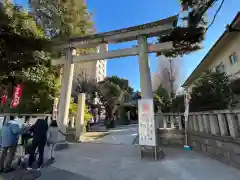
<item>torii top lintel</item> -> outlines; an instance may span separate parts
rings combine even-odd
[[[70,47],[81,48],[86,48],[95,47],[100,44],[103,44],[116,43],[129,41],[136,40],[138,36],[142,35],[146,35],[148,37],[153,37],[157,36],[164,35],[171,33],[174,28],[177,24],[178,16],[172,16],[165,19],[163,19],[153,22],[140,25],[121,29],[92,35],[80,37],[70,38],[60,42],[56,42],[56,46],[67,47],[72,46]]]

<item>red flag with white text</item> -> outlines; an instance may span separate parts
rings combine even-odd
[[[15,108],[19,105],[22,93],[22,85],[21,84],[17,84],[14,88],[14,90],[12,98],[11,108]]]

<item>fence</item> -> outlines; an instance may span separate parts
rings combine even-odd
[[[220,111],[199,112],[193,113],[189,113],[187,128],[189,136],[189,144],[194,150],[198,151],[203,152],[233,166],[240,168],[240,110],[218,110]],[[182,148],[184,144],[184,127],[185,129],[184,114],[182,113],[165,113],[163,114],[157,114],[156,117],[157,125],[159,133],[158,134],[158,138],[162,145],[172,146],[173,145],[181,145]]]
[[[226,136],[234,138],[238,138],[240,134],[240,110],[222,110],[220,111],[199,112],[195,113],[189,113],[188,122],[188,131],[191,132],[205,133],[209,134],[214,135]],[[156,117],[158,128],[163,129],[174,129],[183,130],[185,126],[184,118],[184,114],[182,113],[165,113],[163,114],[158,114]]]
[[[24,114],[8,113],[0,113],[0,130],[4,122],[4,119],[8,121],[9,120],[9,116],[13,116],[18,117],[18,120],[22,122],[24,122],[27,116],[28,116],[31,123],[34,124],[37,120],[37,119],[45,117],[44,118],[47,116],[49,117],[49,119],[48,123],[50,123],[50,117],[53,115],[49,114]]]

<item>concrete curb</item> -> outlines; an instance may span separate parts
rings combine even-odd
[[[110,132],[97,132],[100,134],[96,134],[92,135],[90,134],[81,136],[81,142],[90,142],[98,139],[110,134]]]
[[[69,146],[68,142],[60,142],[56,144],[55,150],[58,151],[63,150],[68,148]]]

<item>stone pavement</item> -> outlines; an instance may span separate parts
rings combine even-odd
[[[94,142],[97,143],[114,144],[122,144],[129,145],[133,144],[133,142],[136,137],[138,133],[138,125],[136,124],[131,124],[133,125],[118,126],[117,128],[109,130],[110,134],[101,138],[95,140]]]
[[[68,149],[56,152],[56,161],[52,165],[41,170],[41,177],[37,178],[40,180],[61,179],[66,180],[238,180],[240,176],[240,171],[208,157],[193,151],[186,151],[179,149],[164,148],[165,158],[161,160],[157,161],[150,159],[140,159],[140,153],[139,146],[135,145],[131,145],[130,141],[133,141],[135,132],[137,132],[136,127],[132,126],[119,127],[118,130],[113,130],[113,132],[96,143],[74,143],[70,144]]]
[[[186,151],[179,149],[172,149],[168,148],[164,149],[165,155],[165,159],[157,161],[149,159],[140,160],[139,146],[125,145],[99,144],[86,143],[81,144],[72,144],[69,149],[59,152],[57,158],[56,163],[53,164],[52,167],[73,173],[80,179],[99,180],[153,180],[238,180],[240,176],[240,171],[231,167],[225,165],[215,160],[192,151]],[[55,178],[52,174],[51,178]]]

